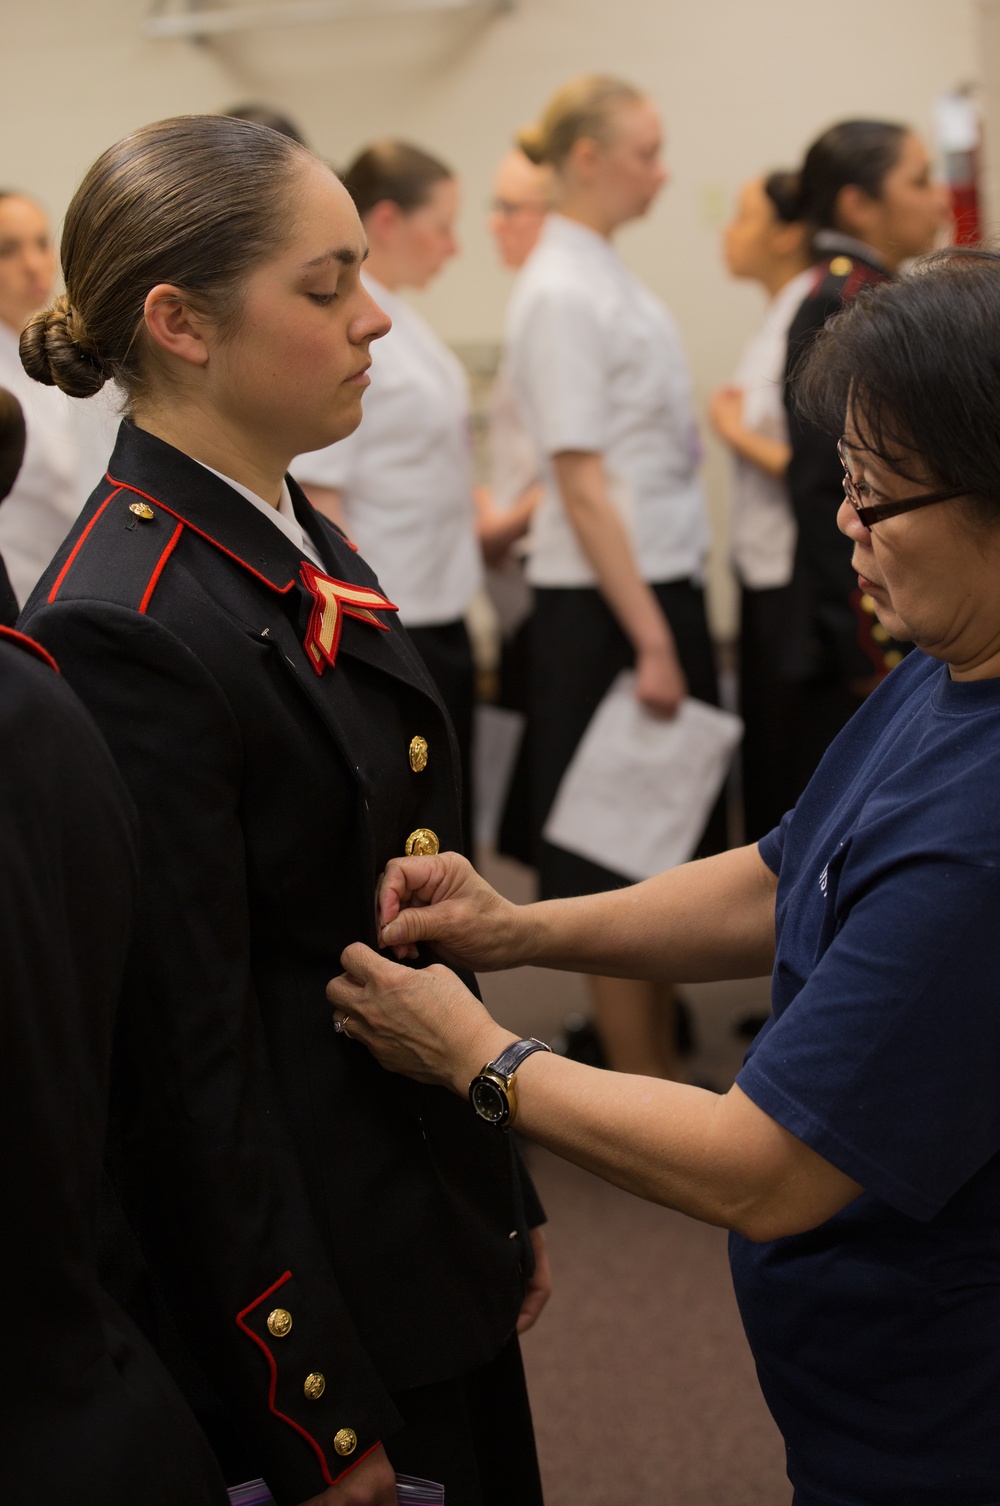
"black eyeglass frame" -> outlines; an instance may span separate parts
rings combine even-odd
[[[860,493],[849,468],[846,456],[846,436],[842,436],[837,443],[838,456],[844,471],[843,489],[845,498],[854,509],[861,522],[867,529],[886,519],[928,506],[967,495],[965,490],[951,490],[934,492],[889,502],[866,505],[862,505]]]

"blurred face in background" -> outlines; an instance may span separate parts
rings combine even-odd
[[[893,269],[907,259],[925,254],[935,247],[939,233],[949,218],[949,207],[946,187],[932,180],[930,162],[926,148],[918,136],[910,133],[903,139],[899,159],[885,176],[879,196],[875,199],[853,186],[842,190],[838,207],[840,228],[870,244],[884,255]]]
[[[419,289],[425,287],[440,271],[446,262],[458,252],[459,247],[455,232],[455,226],[460,206],[460,190],[457,180],[450,178],[433,183],[426,202],[411,211],[403,211],[396,205],[390,206],[395,212],[387,226],[388,234],[386,248],[397,271],[397,285]],[[377,205],[373,214],[384,207]]]
[[[609,224],[622,224],[645,215],[669,177],[662,160],[663,132],[659,114],[650,101],[642,99],[619,105],[614,111],[606,144],[596,146],[593,165],[593,188],[604,206]]]
[[[488,221],[489,228],[496,242],[501,261],[505,267],[515,270],[521,267],[536,244],[549,208],[551,189],[551,173],[547,167],[534,165],[520,150],[512,150],[501,159],[494,178],[492,206]]]
[[[56,273],[56,256],[47,217],[42,209],[30,199],[15,193],[0,197],[0,320],[16,333],[20,333],[29,318],[50,300]]]
[[[775,204],[765,190],[763,178],[754,178],[744,185],[740,193],[735,213],[723,232],[723,253],[727,269],[733,277],[755,280],[770,288],[786,268],[793,269],[805,264],[805,227],[800,223],[787,223],[779,218]]]

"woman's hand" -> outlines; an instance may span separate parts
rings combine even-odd
[[[460,1095],[466,1093],[473,1076],[517,1037],[496,1024],[483,1006],[450,969],[437,964],[417,971],[392,962],[358,942],[344,950],[341,959],[346,973],[327,984],[327,997],[334,1006],[334,1020],[349,1038],[364,1043],[384,1068],[424,1082],[448,1087]]]
[[[383,1448],[379,1445],[336,1483],[321,1494],[310,1499],[302,1506],[396,1506],[397,1498],[395,1475]]]
[[[687,683],[672,645],[664,644],[659,646],[639,649],[636,658],[635,696],[651,715],[663,718],[671,718],[676,714],[687,692]]]
[[[709,419],[717,435],[725,442],[732,446],[742,434],[745,428],[743,417],[744,393],[740,387],[729,385],[718,389],[710,399],[708,407]]]
[[[391,947],[397,958],[416,957],[416,942],[432,941],[436,952],[447,962],[473,970],[489,971],[516,965],[519,939],[529,928],[521,910],[497,894],[464,857],[454,852],[431,857],[400,858],[390,861],[381,879],[377,903],[377,919],[382,947]]]
[[[527,1284],[515,1331],[520,1335],[534,1326],[552,1293],[552,1277],[543,1228],[539,1226],[529,1230],[535,1259],[535,1268]]]

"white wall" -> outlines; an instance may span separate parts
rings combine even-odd
[[[451,160],[465,181],[464,255],[419,302],[444,337],[459,342],[497,339],[510,279],[498,269],[483,224],[490,170],[516,126],[533,117],[555,85],[578,71],[611,70],[640,84],[661,104],[667,123],[672,184],[648,220],[625,233],[620,244],[631,263],[674,308],[687,342],[700,401],[729,371],[762,306],[756,290],[729,284],[718,263],[718,230],[740,181],[763,169],[795,164],[809,140],[835,118],[863,114],[906,120],[928,134],[934,95],[978,76],[978,0],[622,0],[521,0],[508,14],[455,13],[333,22],[227,36],[207,44],[143,41],[139,30],[147,6],[133,0],[2,0],[4,86],[0,104],[0,183],[35,192],[59,216],[84,168],[109,141],[142,122],[168,114],[217,109],[249,97],[264,99],[296,116],[318,150],[341,163],[373,135],[402,134]],[[725,570],[723,457],[709,446],[708,477],[718,539],[712,574],[714,617],[722,632],[732,628],[732,601]]]

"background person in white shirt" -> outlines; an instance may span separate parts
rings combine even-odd
[[[78,403],[53,387],[43,387],[26,377],[18,352],[18,341],[25,323],[51,297],[56,273],[56,255],[46,212],[28,196],[17,192],[0,192],[0,384],[16,397],[23,411],[27,437],[23,466],[0,512],[0,547],[17,601],[22,605],[70,527],[101,472],[97,461],[84,486],[80,474],[80,449],[86,421]]]
[[[450,168],[429,154],[404,142],[385,140],[365,148],[341,177],[361,217],[370,250],[363,278],[366,288],[392,319],[392,330],[381,342],[372,367],[363,423],[352,436],[326,449],[299,456],[290,470],[315,505],[340,525],[378,575],[382,589],[394,603],[437,684],[455,726],[462,762],[464,833],[468,845],[471,831],[471,760],[474,666],[464,612],[483,580],[475,521],[468,380],[462,364],[419,314],[399,296],[403,288],[424,288],[458,250],[454,227],[459,205],[459,186]]]
[[[550,165],[554,176],[554,210],[518,279],[508,316],[508,353],[513,381],[542,458],[544,495],[533,517],[529,577],[536,591],[531,713],[535,742],[533,815],[540,833],[566,766],[601,699],[620,670],[635,667],[637,699],[655,716],[672,716],[688,692],[710,702],[717,699],[714,658],[704,611],[702,572],[709,539],[687,365],[672,315],[626,267],[611,244],[616,230],[645,213],[666,181],[659,115],[642,92],[615,79],[588,75],[558,91],[537,124],[517,138],[530,159]],[[608,1060],[613,1067],[658,1076],[676,1075],[672,991],[644,980],[593,979],[596,1022]],[[591,892],[626,882],[621,876],[540,841],[540,890],[545,897]],[[712,845],[725,844],[721,810],[715,815]]]
[[[798,214],[799,180],[795,173],[778,172],[746,182],[723,238],[724,259],[731,276],[760,283],[770,300],[762,326],[748,340],[731,382],[714,393],[708,411],[714,429],[732,451],[731,554],[741,592],[740,665],[740,707],[745,725],[742,749],[744,840],[756,841],[777,825],[795,798],[788,763],[789,682],[777,673],[782,642],[789,629],[789,589],[794,559],[796,523],[784,477],[791,454],[783,392],[789,326],[808,291],[813,275],[807,231]]]

